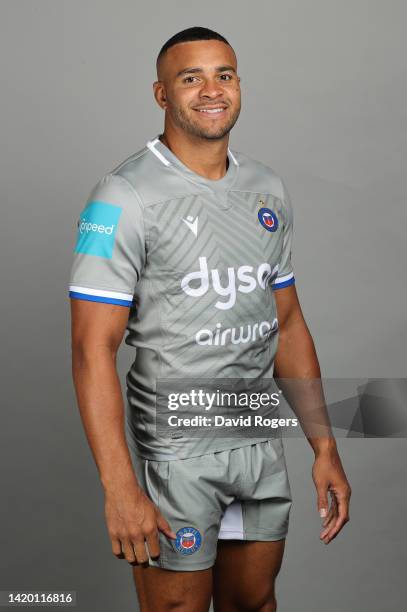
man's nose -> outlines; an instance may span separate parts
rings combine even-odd
[[[223,89],[220,83],[215,79],[206,79],[202,87],[201,88],[200,95],[205,97],[214,98],[218,97],[218,96],[223,94]]]

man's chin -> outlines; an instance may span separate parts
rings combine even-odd
[[[202,137],[207,140],[220,140],[224,138],[229,132],[230,131],[226,131],[219,134],[204,134]]]
[[[194,126],[192,130],[191,130],[193,134],[201,138],[208,140],[221,140],[230,132],[231,128],[230,126],[226,126],[222,128],[219,127],[215,129],[202,128],[201,126]]]

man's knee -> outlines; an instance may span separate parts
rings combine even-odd
[[[202,603],[195,600],[191,600],[186,597],[168,595],[165,597],[161,597],[159,603],[154,601],[152,606],[150,605],[140,605],[140,612],[152,612],[153,609],[156,610],[160,609],[160,612],[203,612],[204,609],[207,610],[209,605],[205,607]]]
[[[265,590],[252,595],[250,599],[246,599],[237,601],[237,609],[241,612],[276,612],[277,608],[277,603],[274,594],[269,592]]]
[[[188,612],[191,610],[199,609],[194,607],[194,603],[188,600],[188,598],[180,596],[170,596],[165,599],[165,612]]]

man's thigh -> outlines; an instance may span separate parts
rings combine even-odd
[[[136,587],[141,612],[169,612],[175,610],[179,612],[208,612],[212,594],[212,569],[191,571],[172,571],[150,566],[146,567],[137,566],[133,568],[133,576]]]
[[[255,610],[274,610],[275,602],[275,580],[281,567],[285,546],[285,539],[271,541],[252,541],[218,540],[217,557],[216,562],[213,568],[213,596],[215,612],[235,612],[246,609]]]

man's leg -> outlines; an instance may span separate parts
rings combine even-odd
[[[215,612],[273,612],[277,609],[275,595],[275,580],[279,572],[283,557],[285,545],[285,538],[275,541],[253,541],[219,540],[216,563],[213,569],[213,603]]]
[[[172,611],[183,612],[208,612],[212,594],[212,568],[194,571],[174,571],[153,567],[144,567],[138,566],[133,568],[133,576],[137,591],[140,608],[140,612],[168,612]]]

